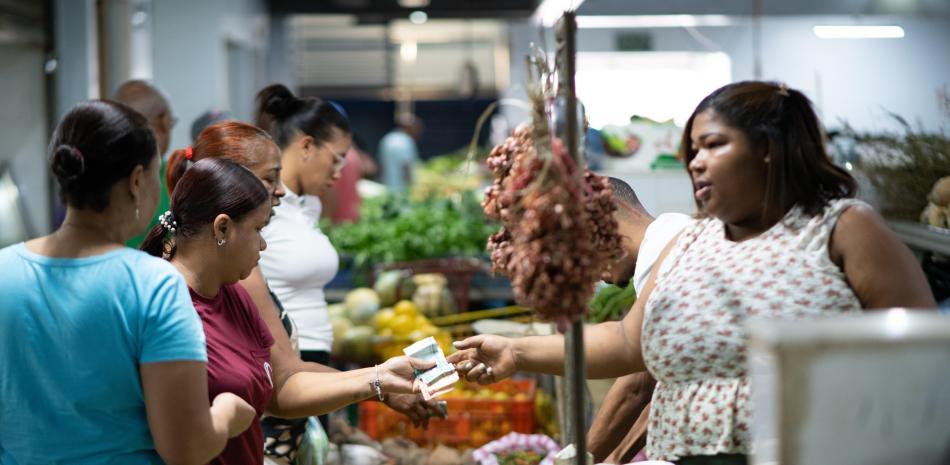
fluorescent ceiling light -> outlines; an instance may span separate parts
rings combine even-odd
[[[543,0],[538,6],[532,16],[534,23],[546,26],[552,26],[562,16],[565,11],[576,11],[584,2],[584,0]]]
[[[398,0],[399,6],[405,8],[424,8],[430,5],[430,0]]]
[[[904,32],[903,28],[899,26],[843,25],[816,25],[813,29],[814,34],[818,37],[824,39],[871,39],[894,38],[904,38]]]
[[[728,16],[722,15],[631,15],[625,16],[577,16],[578,28],[653,28],[676,27],[723,26],[734,24]]]
[[[427,14],[423,11],[416,10],[409,14],[409,19],[411,23],[419,25],[427,23],[428,18]]]

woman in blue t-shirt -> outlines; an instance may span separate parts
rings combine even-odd
[[[209,404],[204,334],[183,279],[169,263],[122,245],[147,227],[156,207],[159,193],[159,162],[154,138],[143,116],[122,105],[106,101],[91,101],[78,104],[62,120],[49,143],[51,167],[68,210],[63,225],[52,234],[0,250],[0,463],[82,463],[86,464],[205,463],[220,453],[229,438],[244,432],[254,418],[254,409],[234,394],[222,393]]]

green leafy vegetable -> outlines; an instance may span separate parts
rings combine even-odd
[[[354,268],[364,270],[373,265],[422,259],[455,256],[484,256],[488,236],[495,232],[498,226],[489,222],[484,215],[479,201],[474,192],[467,191],[448,198],[437,198],[431,197],[421,201],[412,201],[400,196],[384,196],[365,200],[361,208],[361,220],[355,223],[332,226],[322,222],[321,227],[341,254],[352,256]]]

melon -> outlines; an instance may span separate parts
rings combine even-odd
[[[416,285],[409,272],[404,270],[391,270],[380,273],[374,285],[374,289],[378,294],[381,306],[391,306],[399,300],[407,298],[415,292]]]
[[[373,342],[375,334],[375,330],[368,326],[354,326],[346,331],[343,338],[342,352],[342,356],[347,359],[354,360],[371,360],[373,357]]]
[[[343,344],[346,332],[352,327],[352,323],[348,319],[340,317],[342,318],[331,318],[331,323],[333,330],[333,337],[331,353],[335,356],[341,356],[343,352]]]
[[[358,288],[348,293],[345,298],[344,304],[346,308],[348,318],[356,325],[362,325],[370,323],[373,317],[380,308],[380,301],[378,295],[374,290],[367,288]]]

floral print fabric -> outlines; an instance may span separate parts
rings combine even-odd
[[[832,231],[841,213],[849,207],[864,203],[851,199],[834,200],[819,216],[807,216],[794,207],[782,221],[758,236],[737,243],[727,239],[723,223],[715,218],[707,218],[697,222],[683,232],[659,269],[656,286],[647,303],[649,309],[643,331],[643,356],[649,370],[659,382],[653,397],[647,448],[650,459],[675,460],[688,456],[751,452],[750,426],[751,414],[749,383],[747,376],[744,322],[751,317],[791,320],[860,310],[860,302],[849,286],[843,273],[830,259],[828,246]]]

